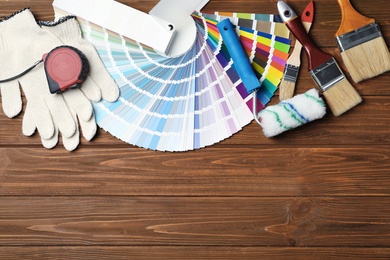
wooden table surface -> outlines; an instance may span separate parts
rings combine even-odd
[[[91,142],[82,141],[80,148],[70,154],[60,145],[51,151],[41,147],[39,136],[25,137],[21,133],[22,115],[12,120],[0,112],[0,259],[327,259],[390,259],[390,72],[379,77],[354,85],[363,97],[364,103],[340,117],[335,117],[329,112],[323,119],[286,133],[274,139],[266,139],[254,121],[237,134],[218,144],[201,150],[182,153],[163,153],[137,148],[122,142],[101,130]],[[334,36],[341,18],[337,0],[318,0],[311,34],[318,45],[335,55],[342,65]],[[204,10],[266,13],[277,13],[276,0],[211,0]],[[387,0],[350,0],[357,10],[379,21],[385,38],[390,43],[390,8]],[[0,0],[0,15],[4,16],[29,6],[38,19],[53,20],[52,0]],[[307,72],[307,61],[305,57],[296,92],[301,94],[314,86]],[[156,4],[157,0],[122,0],[121,2],[146,12]],[[297,0],[289,2],[297,11],[302,11],[308,0]],[[279,102],[276,96],[271,103]]]

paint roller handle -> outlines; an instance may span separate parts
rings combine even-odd
[[[241,79],[248,93],[249,94],[258,89],[261,85],[253,69],[245,52],[229,19],[225,19],[218,23],[217,26],[224,42],[233,61],[234,67]]]

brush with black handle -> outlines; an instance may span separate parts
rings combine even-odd
[[[280,16],[286,25],[295,37],[303,46],[308,58],[308,68],[311,76],[323,93],[329,107],[335,116],[338,116],[342,114],[362,102],[362,99],[356,90],[346,78],[333,56],[320,50],[314,43],[309,36],[295,12],[290,6],[283,1],[279,0],[277,5]]]

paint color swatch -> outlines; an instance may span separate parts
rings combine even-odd
[[[97,122],[100,127],[120,139],[130,144],[149,149],[163,151],[188,151],[212,145],[231,136],[253,120],[252,107],[252,96],[247,93],[235,70],[230,57],[216,27],[221,15],[194,13],[192,16],[196,24],[197,30],[196,41],[190,50],[179,57],[171,58],[160,55],[151,49],[119,34],[85,20],[79,20],[83,33],[83,37],[91,42],[95,47],[105,66],[120,88],[120,97],[118,101],[111,103],[104,101],[94,104]],[[276,16],[247,14],[250,19],[238,19],[232,14],[232,21],[237,27],[237,31],[259,79],[263,85],[258,93],[258,108],[263,108],[273,95],[282,77],[290,42],[288,38],[272,34],[272,29],[280,26],[279,22],[269,20]],[[249,23],[252,18],[252,24],[265,22],[271,31],[262,32],[250,27],[245,27],[243,22]],[[57,16],[68,14],[66,10],[61,11],[56,9]],[[285,28],[283,36],[288,36],[288,29]],[[269,21],[260,20],[265,18]]]

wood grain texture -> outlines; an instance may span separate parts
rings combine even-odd
[[[386,147],[365,148],[360,146],[348,148],[341,147],[317,148],[269,148],[260,146],[252,148],[229,146],[225,148],[208,148],[202,151],[173,154],[148,151],[135,148],[89,148],[71,153],[58,149],[52,151],[30,148],[6,148],[0,149],[0,195],[35,195],[39,196],[70,195],[84,196],[89,195],[172,196],[374,196],[390,196],[390,176],[388,170],[390,166],[390,150]]]
[[[0,111],[0,259],[177,259],[390,259],[390,79],[390,72],[359,84],[352,83],[363,97],[364,102],[341,117],[333,117],[330,112],[322,119],[270,139],[265,138],[257,124],[253,122],[237,134],[209,148],[183,153],[165,153],[146,150],[129,145],[100,130],[92,142],[83,141],[78,149],[70,154],[60,145],[50,151],[41,147],[39,136],[26,137],[21,134],[22,114],[11,120]],[[317,0],[315,4],[315,18],[310,34],[317,45],[333,55],[345,71],[336,45],[335,34],[341,22],[341,13],[336,0]],[[203,10],[269,13],[277,13],[276,0],[211,0]],[[385,41],[390,42],[390,8],[387,0],[368,1],[352,0],[353,5],[360,13],[379,21]],[[0,16],[5,16],[29,6],[38,20],[53,20],[52,1],[0,0]],[[302,93],[315,86],[307,72],[307,60],[304,54],[296,93]],[[120,0],[120,2],[145,12],[149,11],[158,1],[154,0]],[[307,4],[307,0],[288,1],[299,14]],[[270,104],[279,102],[276,96]]]
[[[118,247],[114,246],[88,246],[84,247],[78,246],[35,246],[33,247],[0,247],[0,258],[9,260],[20,259],[40,260],[44,259],[73,260],[81,259],[86,260],[126,260],[130,259],[145,260],[188,259],[188,260],[217,259],[235,259],[240,260],[244,259],[251,260],[266,259],[294,260],[298,259],[302,260],[323,259],[345,259],[349,260],[364,259],[370,259],[387,260],[390,254],[390,250],[386,248],[381,249],[373,248],[348,248],[344,247],[336,248],[312,247],[291,248],[275,247],[242,247],[226,246],[222,247],[218,246],[125,246]]]
[[[108,198],[82,197],[35,197],[31,198],[3,197],[0,201],[0,227],[2,231],[0,238],[0,245],[14,246],[26,244],[33,245],[92,245],[96,246],[111,245],[131,245],[144,246],[149,244],[164,246],[174,245],[181,246],[295,246],[343,247],[345,246],[384,247],[390,246],[390,208],[382,206],[390,204],[390,197],[375,201],[370,198],[296,198],[280,197],[276,198],[220,197],[205,198],[175,197],[112,197]]]

